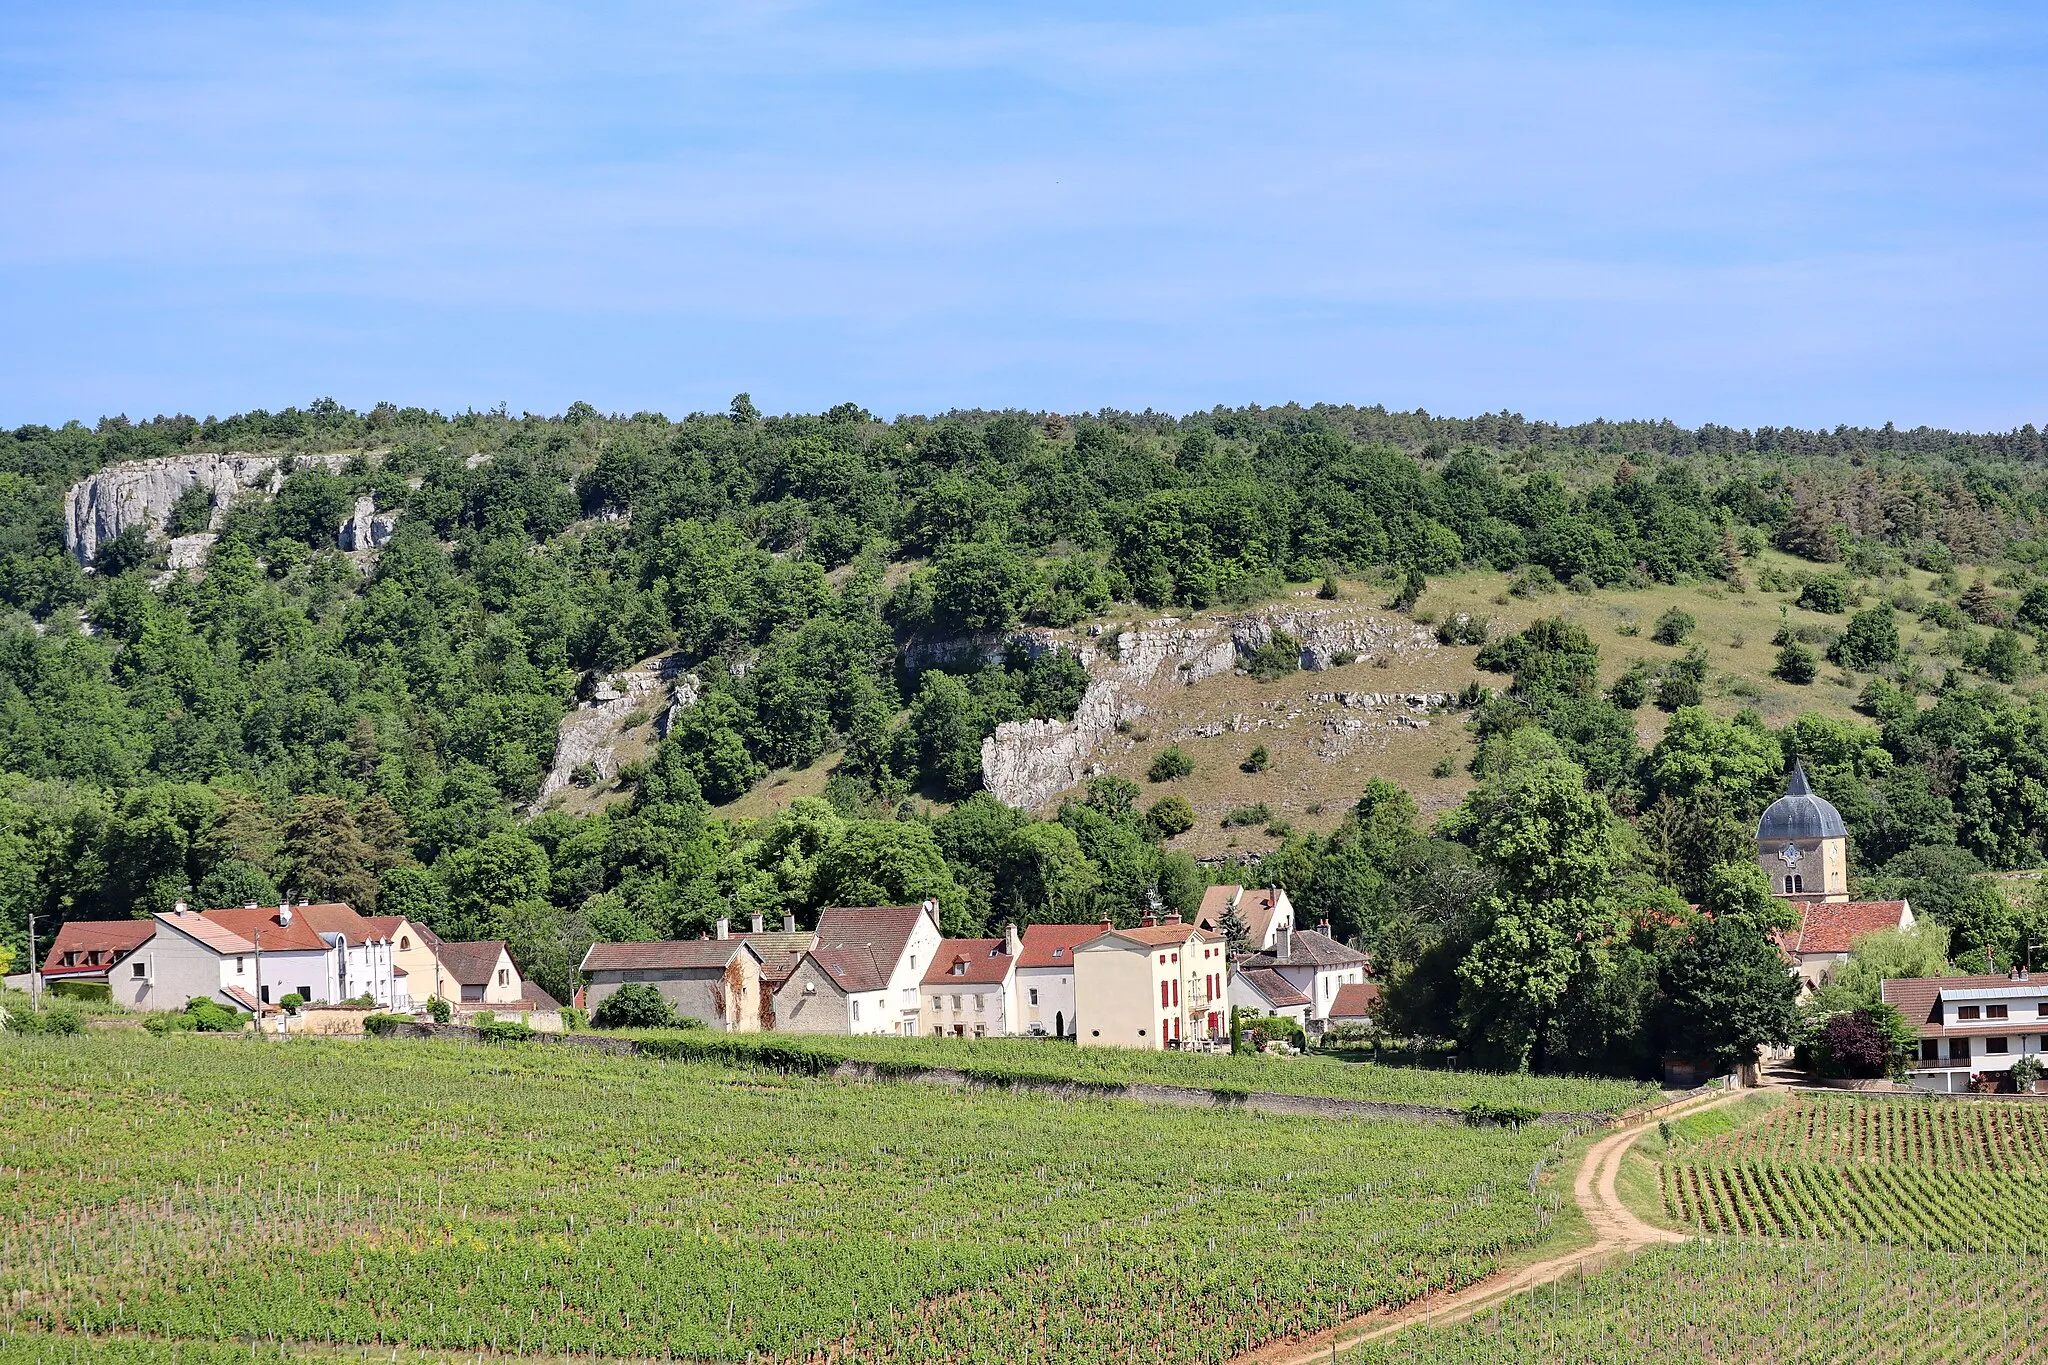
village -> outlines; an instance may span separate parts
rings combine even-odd
[[[39,970],[9,979],[17,988],[96,997],[140,1013],[185,1011],[202,1001],[245,1016],[268,1035],[359,1034],[370,1012],[462,1022],[514,1019],[539,1032],[562,1032],[573,1020],[604,1019],[606,1001],[628,986],[658,995],[670,1022],[727,1032],[977,1039],[1016,1038],[1155,1051],[1229,1050],[1239,1020],[1286,1020],[1281,1033],[1307,1042],[1372,1027],[1381,988],[1367,954],[1332,937],[1328,922],[1303,927],[1284,888],[1211,885],[1194,916],[1148,910],[1133,927],[1108,922],[1008,924],[1001,937],[945,937],[937,904],[823,908],[808,929],[789,914],[772,927],[757,913],[743,929],[724,918],[697,940],[593,943],[580,962],[585,982],[567,1008],[522,974],[503,941],[451,942],[401,916],[366,916],[339,902],[175,910],[144,919],[65,922]],[[1840,814],[1795,767],[1783,796],[1765,811],[1756,828],[1757,856],[1775,895],[1798,909],[1800,924],[1773,937],[1802,994],[1820,988],[1868,934],[1914,927],[1908,901],[1850,901],[1848,833]],[[2003,974],[1885,979],[1880,998],[1900,1011],[1918,1036],[1907,1074],[1911,1088],[1946,1094],[2000,1087],[2017,1062],[2030,1090],[2048,1045],[2048,973],[2037,984],[2024,966]],[[1684,1058],[1671,1060],[1666,1080],[1695,1080]]]

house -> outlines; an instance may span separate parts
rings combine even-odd
[[[344,903],[300,903],[295,913],[332,944],[338,939],[342,958],[338,999],[350,1001],[365,999],[378,1010],[409,1010],[405,976],[396,968],[395,945],[388,928],[366,918]]]
[[[1802,922],[1798,929],[1774,932],[1773,937],[1787,957],[1804,990],[1814,990],[1834,966],[1846,962],[1856,941],[1879,930],[1911,928],[1916,923],[1908,901],[1903,900],[1870,902],[1811,900],[1800,903]]]
[[[1255,971],[1272,971],[1310,1000],[1305,1028],[1313,1035],[1323,1031],[1338,989],[1347,984],[1364,984],[1369,966],[1368,956],[1333,939],[1326,920],[1318,930],[1299,930],[1285,926],[1276,929],[1271,948],[1239,960],[1236,980],[1242,981]],[[1237,985],[1230,996],[1232,1005],[1259,1006],[1250,989]]]
[[[1074,1038],[1078,1015],[1074,981],[1074,954],[1078,946],[1112,927],[1107,920],[1090,924],[1034,924],[1023,929],[1016,976],[1021,1032],[1035,1037]]]
[[[773,1028],[783,1032],[845,1035],[899,1033],[901,1009],[891,1009],[887,975],[868,946],[841,948],[812,948],[801,955],[773,989]]]
[[[392,1006],[398,1009],[424,1006],[426,1001],[437,996],[455,1004],[460,1003],[460,986],[443,972],[436,952],[442,941],[430,930],[400,915],[363,916],[366,924],[390,945],[394,978],[402,988],[408,1004]]]
[[[883,1032],[917,1036],[922,1015],[922,981],[944,936],[938,921],[938,902],[930,901],[914,906],[862,907],[828,907],[819,913],[816,950],[866,949],[884,978]]]
[[[1285,891],[1276,887],[1250,889],[1236,885],[1208,887],[1195,917],[1195,924],[1214,937],[1225,937],[1224,919],[1233,908],[1247,930],[1246,953],[1258,953],[1270,949],[1278,932],[1294,925],[1294,909]]]
[[[444,986],[451,982],[459,993],[454,1002],[464,1006],[520,1008],[529,997],[526,986],[503,941],[452,942],[441,939],[435,951],[440,964]]]
[[[95,995],[104,987],[112,999],[111,974],[157,932],[153,918],[103,921],[69,921],[62,925],[41,966],[42,982],[55,994],[88,991]],[[136,969],[131,965],[127,970],[132,975]]]
[[[797,930],[794,914],[785,914],[778,930],[767,930],[764,914],[756,913],[751,916],[751,931],[736,936],[747,940],[762,957],[762,973],[764,984],[771,992],[777,991],[795,969],[803,956],[817,946],[818,938],[815,932]]]
[[[774,1005],[762,989],[762,954],[743,938],[731,937],[726,920],[720,920],[718,936],[703,939],[645,943],[593,943],[580,966],[590,980],[585,997],[593,1011],[624,983],[653,984],[678,1015],[729,1032],[761,1032]]]
[[[1077,1040],[1081,1046],[1117,1046],[1156,1050],[1211,1043],[1229,1036],[1227,1010],[1231,973],[1223,938],[1182,921],[1176,912],[1160,918],[1148,913],[1136,929],[1104,929],[1075,949]]]
[[[1913,1089],[1945,1093],[1967,1093],[1975,1080],[1997,1080],[2023,1055],[2048,1060],[2048,973],[2037,983],[2026,970],[2005,975],[1984,975],[1941,978],[1898,978],[1880,983],[1881,1000],[1899,1009],[1918,1034],[1918,1052],[1908,1068]]]
[[[1328,1027],[1370,1027],[1379,1011],[1380,987],[1374,982],[1347,983],[1339,986],[1326,1017]]]
[[[342,998],[342,951],[287,905],[194,911],[181,907],[153,917],[154,932],[148,941],[129,955],[111,978],[114,1000],[130,1009],[171,1011],[183,1009],[190,999],[203,997],[245,1012],[258,1012],[294,993],[310,1003],[331,1003]]]
[[[1312,1003],[1311,998],[1272,968],[1245,969],[1241,966],[1232,976],[1229,1002],[1235,1007],[1248,1007],[1260,1014],[1289,1017],[1307,1030]]]
[[[975,1037],[1005,1036],[1019,1031],[1021,1017],[1016,998],[1016,976],[1022,943],[1013,924],[1002,938],[943,938],[923,978],[922,991],[930,1003],[924,1019],[926,1033],[934,1036]]]

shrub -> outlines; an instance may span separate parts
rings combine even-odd
[[[1402,612],[1410,612],[1427,589],[1427,580],[1422,570],[1416,567],[1410,567],[1405,570],[1400,587],[1389,603],[1390,609]]]
[[[366,1034],[374,1036],[383,1036],[393,1033],[398,1026],[412,1022],[407,1016],[379,1012],[365,1016],[364,1025]]]
[[[1196,768],[1191,757],[1176,744],[1169,744],[1154,757],[1147,769],[1148,780],[1154,783],[1160,783],[1190,776]]]
[[[1608,691],[1608,699],[1614,705],[1624,710],[1637,710],[1647,701],[1652,672],[1646,663],[1637,662],[1611,685]]]
[[[1547,567],[1536,564],[1523,566],[1510,580],[1508,590],[1513,596],[1526,597],[1556,592],[1559,586],[1555,577]]]
[[[1266,772],[1270,765],[1270,754],[1266,746],[1260,745],[1255,747],[1240,765],[1241,771],[1253,774]]]
[[[1674,647],[1684,642],[1696,628],[1697,621],[1693,614],[1675,606],[1668,609],[1658,617],[1653,628],[1652,639],[1657,643]]]
[[[1773,669],[1774,674],[1783,681],[1797,685],[1807,685],[1812,683],[1817,675],[1818,661],[1812,649],[1794,640],[1789,640],[1780,648]]]
[[[1819,575],[1807,582],[1797,600],[1799,605],[1807,609],[1825,614],[1838,615],[1847,611],[1850,604],[1850,594],[1847,586],[1841,579],[1831,575]]]
[[[565,1032],[580,1032],[587,1028],[589,1023],[587,1012],[576,1007],[564,1006],[560,1012]]]
[[[53,1036],[68,1036],[78,1034],[83,1028],[83,1017],[75,1006],[67,1002],[57,1001],[44,1009],[37,1021],[36,1031]]]
[[[1851,618],[1845,632],[1830,652],[1830,658],[1845,667],[1870,671],[1898,660],[1901,653],[1901,643],[1892,607],[1887,603],[1880,604]]]
[[[1451,755],[1447,754],[1440,758],[1431,770],[1432,776],[1438,778],[1448,778],[1454,775],[1456,768],[1455,760]]]
[[[1333,651],[1331,662],[1333,667],[1347,667],[1357,662],[1359,656],[1357,651],[1347,648]]]
[[[1268,642],[1252,650],[1246,658],[1246,671],[1253,677],[1262,681],[1268,681],[1299,670],[1301,646],[1296,638],[1282,631],[1275,630]]]
[[[438,996],[430,998],[426,1007],[429,1017],[437,1024],[446,1024],[451,1021],[453,1014],[452,1007],[448,1001]]]
[[[1659,683],[1657,695],[1657,704],[1662,710],[1673,711],[1682,707],[1702,705],[1704,698],[1708,659],[1703,651],[1694,647],[1684,659],[1673,663],[1667,667]]]
[[[2029,1054],[2019,1057],[2010,1068],[2008,1075],[2014,1090],[2020,1093],[2031,1093],[2042,1076],[2048,1073],[2048,1064],[2044,1064],[2038,1056]]]
[[[1483,1101],[1474,1101],[1462,1110],[1465,1123],[1474,1127],[1495,1126],[1518,1128],[1541,1119],[1541,1112],[1529,1106],[1509,1103],[1499,1104]]]
[[[1272,812],[1264,802],[1231,809],[1224,817],[1222,823],[1224,827],[1261,825],[1273,819]]]
[[[1325,574],[1318,589],[1317,596],[1325,600],[1334,600],[1340,597],[1340,588],[1333,574]]]
[[[673,1027],[677,1019],[671,1004],[651,983],[627,983],[606,997],[598,1006],[590,1019],[594,1027],[607,1029]]]
[[[1436,633],[1439,643],[1447,645],[1484,645],[1488,637],[1489,623],[1486,617],[1473,615],[1466,612],[1456,612],[1445,619],[1438,627]]]
[[[280,1007],[290,1014],[295,1015],[303,1009],[307,1002],[304,996],[296,992],[290,992],[283,996],[279,1003]]]
[[[472,1027],[485,1028],[497,1022],[495,1011],[484,1010],[476,1012],[471,1018]]]
[[[1190,802],[1184,796],[1168,796],[1154,804],[1147,813],[1146,820],[1153,830],[1163,839],[1170,839],[1192,828],[1196,822],[1196,815]]]
[[[508,1043],[529,1041],[536,1037],[536,1030],[520,1020],[493,1021],[478,1023],[480,1039],[485,1042],[496,1043]]]

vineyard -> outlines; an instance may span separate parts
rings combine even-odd
[[[1873,1362],[2003,1362],[2040,1359],[2043,1333],[2048,1330],[2048,1267],[2036,1253],[1969,1253],[1845,1243],[1779,1242],[1710,1238],[1642,1252],[1606,1271],[1545,1286],[1453,1326],[1412,1329],[1343,1357],[1347,1365],[1434,1365],[1441,1362],[1798,1362],[1815,1365]]]
[[[1963,1249],[1987,1247],[2048,1249],[2048,1111],[2029,1106],[1920,1101],[1801,1098],[1736,1131],[1675,1147],[1664,1157],[1660,1176],[1665,1207],[1675,1224],[1721,1233],[1803,1238],[1838,1237]]]
[[[1341,1062],[1322,1058],[1142,1051],[1117,1048],[1077,1048],[1017,1039],[902,1038],[882,1035],[795,1039],[782,1035],[729,1035],[718,1040],[725,1047],[799,1048],[872,1063],[969,1069],[993,1077],[1016,1075],[1102,1086],[1143,1082],[1199,1088],[1273,1092],[1327,1098],[1463,1108],[1474,1103],[1526,1106],[1542,1112],[1586,1114],[1616,1112],[1656,1098],[1657,1089],[1644,1083],[1606,1078],[1439,1070]]]
[[[1558,1132],[1350,1122],[812,1079],[765,1070],[599,1057],[568,1049],[482,1048],[418,1042],[307,1042],[280,1047],[192,1036],[122,1035],[11,1041],[0,1058],[0,1360],[164,1360],[163,1343],[192,1343],[200,1365],[239,1340],[282,1349],[416,1351],[780,1361],[1221,1361],[1246,1347],[1477,1278],[1544,1235],[1557,1196],[1535,1168],[1558,1153]]]

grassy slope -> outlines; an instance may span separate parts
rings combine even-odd
[[[1497,689],[1507,680],[1473,667],[1474,647],[1445,647],[1380,668],[1368,662],[1264,683],[1230,674],[1187,687],[1155,686],[1144,695],[1151,713],[1097,756],[1106,770],[1142,783],[1146,803],[1173,792],[1190,798],[1200,823],[1172,845],[1200,856],[1254,855],[1278,844],[1262,827],[1222,827],[1222,816],[1236,808],[1262,802],[1297,829],[1333,829],[1370,776],[1391,779],[1415,795],[1426,818],[1457,803],[1468,789],[1472,739],[1460,715],[1436,715],[1427,729],[1384,728],[1352,752],[1331,760],[1310,750],[1319,719],[1342,709],[1308,699],[1319,691],[1454,692],[1473,681]],[[1564,590],[1522,599],[1507,593],[1509,574],[1472,572],[1432,579],[1417,614],[1435,622],[1462,610],[1489,618],[1497,633],[1520,630],[1540,616],[1564,616],[1583,626],[1601,650],[1603,682],[1611,682],[1639,660],[1659,665],[1681,658],[1693,643],[1705,648],[1711,665],[1707,706],[1725,716],[1750,706],[1778,726],[1807,711],[1847,719],[1865,681],[1826,663],[1812,686],[1793,686],[1771,677],[1781,607],[1793,625],[1841,629],[1848,619],[1797,608],[1796,593],[1766,593],[1754,586],[1760,569],[1813,572],[1817,567],[1774,550],[1745,565],[1750,587],[1739,593],[1717,582],[1600,590],[1584,596]],[[800,773],[777,772],[727,811],[765,816],[794,798],[820,791],[835,755]],[[1349,579],[1337,604],[1321,603],[1298,587],[1271,602],[1294,607],[1327,607],[1385,617],[1386,589]],[[1167,742],[1177,742],[1196,759],[1194,776],[1161,786],[1144,782],[1145,767]],[[1941,633],[1902,615],[1900,622],[1904,647],[1936,678],[1947,662],[1933,654]],[[1685,646],[1663,646],[1650,639],[1656,617],[1675,605],[1695,615],[1699,627]],[[1642,743],[1653,745],[1668,722],[1667,714],[1647,704],[1633,716]],[[1201,737],[1184,732],[1238,716],[1269,722],[1254,730]],[[1269,771],[1247,775],[1239,766],[1254,746],[1263,744],[1273,756]],[[1915,569],[1883,590],[1905,587],[1926,596],[1934,576]],[[1156,615],[1125,606],[1102,620],[1111,625]],[[1253,606],[1181,614],[1184,619],[1232,617]],[[1440,778],[1434,770],[1448,757],[1454,771]],[[1957,575],[1966,584],[1978,571],[1964,565]],[[1865,604],[1877,600],[1874,582]]]

